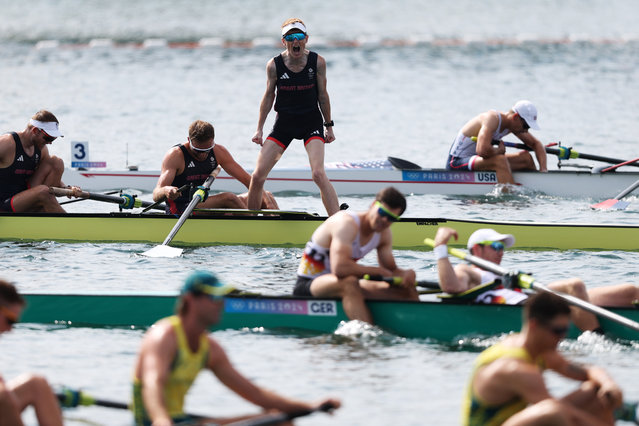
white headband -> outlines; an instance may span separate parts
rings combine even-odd
[[[303,23],[297,21],[287,25],[282,28],[282,36],[286,35],[286,33],[292,29],[296,29],[301,30],[305,35],[306,33],[306,28]]]
[[[44,122],[32,119],[28,122],[33,126],[40,129],[45,131],[49,135],[53,137],[64,137],[60,131],[59,127],[59,123],[54,121]]]

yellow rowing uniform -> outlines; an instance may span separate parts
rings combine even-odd
[[[498,343],[483,351],[478,357],[475,362],[470,382],[467,388],[462,407],[462,420],[464,425],[469,426],[495,426],[500,425],[513,415],[527,407],[528,403],[521,398],[517,397],[505,403],[496,405],[491,405],[484,402],[474,393],[472,387],[474,378],[478,369],[500,358],[512,358],[519,359],[531,364],[535,364],[543,369],[543,361],[540,359],[536,361],[532,359],[530,355],[524,348],[518,347],[511,347]]]
[[[201,335],[197,352],[192,352],[189,346],[182,325],[181,320],[177,315],[166,318],[175,329],[178,347],[175,357],[170,367],[171,371],[164,389],[164,400],[170,416],[175,419],[185,418],[183,407],[186,394],[192,385],[200,370],[205,367],[209,352],[209,342],[206,332]],[[150,422],[142,400],[142,384],[139,378],[134,377],[133,384],[133,408],[136,424],[149,424]]]

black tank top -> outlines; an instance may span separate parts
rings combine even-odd
[[[292,114],[306,114],[318,109],[317,67],[317,53],[313,52],[309,52],[306,65],[301,72],[295,73],[288,69],[285,65],[281,54],[274,58],[277,75],[277,95],[274,109],[279,113]]]
[[[199,161],[192,157],[184,145],[178,145],[183,154],[184,158],[184,170],[180,175],[176,175],[171,185],[179,188],[187,184],[192,184],[194,188],[203,184],[206,179],[218,165],[213,149],[209,151],[208,155],[204,161]],[[184,191],[183,194],[174,200],[168,200],[166,209],[168,213],[178,214],[183,211],[192,199],[192,193],[188,193],[188,191]]]
[[[34,155],[28,156],[25,152],[21,142],[17,133],[11,132],[16,147],[14,160],[12,164],[5,168],[0,168],[0,200],[4,200],[24,190],[28,189],[28,185],[27,181],[34,173],[37,168],[41,158],[41,152],[38,146],[34,147]]]

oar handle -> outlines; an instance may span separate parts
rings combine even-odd
[[[80,406],[97,406],[117,409],[128,410],[132,407],[129,404],[121,402],[104,400],[95,398],[91,395],[83,391],[64,387],[60,391],[55,393],[56,396],[61,406],[65,408],[74,408]],[[193,414],[188,414],[188,416],[194,419],[204,419],[207,417],[205,416]]]
[[[140,207],[145,207],[152,206],[153,203],[143,201],[132,195],[122,193],[120,196],[113,196],[96,193],[91,193],[84,191],[75,191],[69,188],[50,187],[48,191],[56,196],[74,196],[79,198],[118,204],[125,209],[130,209]]]
[[[274,414],[262,416],[258,418],[229,423],[228,426],[269,426],[278,424],[292,420],[296,418],[306,416],[315,412],[321,411],[322,412],[329,412],[337,408],[332,402],[327,402],[313,409],[303,410],[288,413]]]
[[[73,196],[79,198],[89,198],[91,194],[85,191],[75,191],[71,188],[49,187],[49,192],[57,197],[65,196],[69,196],[69,197]]]
[[[147,211],[156,207],[167,199],[166,195],[163,195],[159,200],[151,204],[143,209],[141,213],[145,213]],[[191,186],[190,184],[186,184],[179,188],[178,188],[177,192],[182,193],[186,190]]]

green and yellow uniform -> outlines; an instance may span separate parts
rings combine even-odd
[[[516,397],[509,401],[498,405],[491,405],[484,402],[473,392],[473,384],[474,378],[478,369],[491,363],[500,358],[511,358],[523,360],[524,362],[536,365],[544,369],[542,359],[534,360],[524,348],[504,346],[501,342],[483,351],[478,357],[475,362],[470,382],[467,388],[462,408],[462,420],[464,425],[469,426],[496,426],[500,425],[513,415],[527,407],[528,403],[521,398]]]
[[[184,420],[188,417],[183,412],[184,399],[200,370],[204,368],[207,362],[209,351],[209,342],[206,332],[201,335],[197,352],[192,352],[189,346],[182,326],[181,319],[177,316],[172,316],[167,318],[175,330],[177,339],[178,349],[171,365],[170,374],[163,390],[164,400],[170,416],[176,421]],[[142,394],[142,381],[137,377],[133,378],[133,409],[136,425],[147,425],[151,423],[143,403]]]

